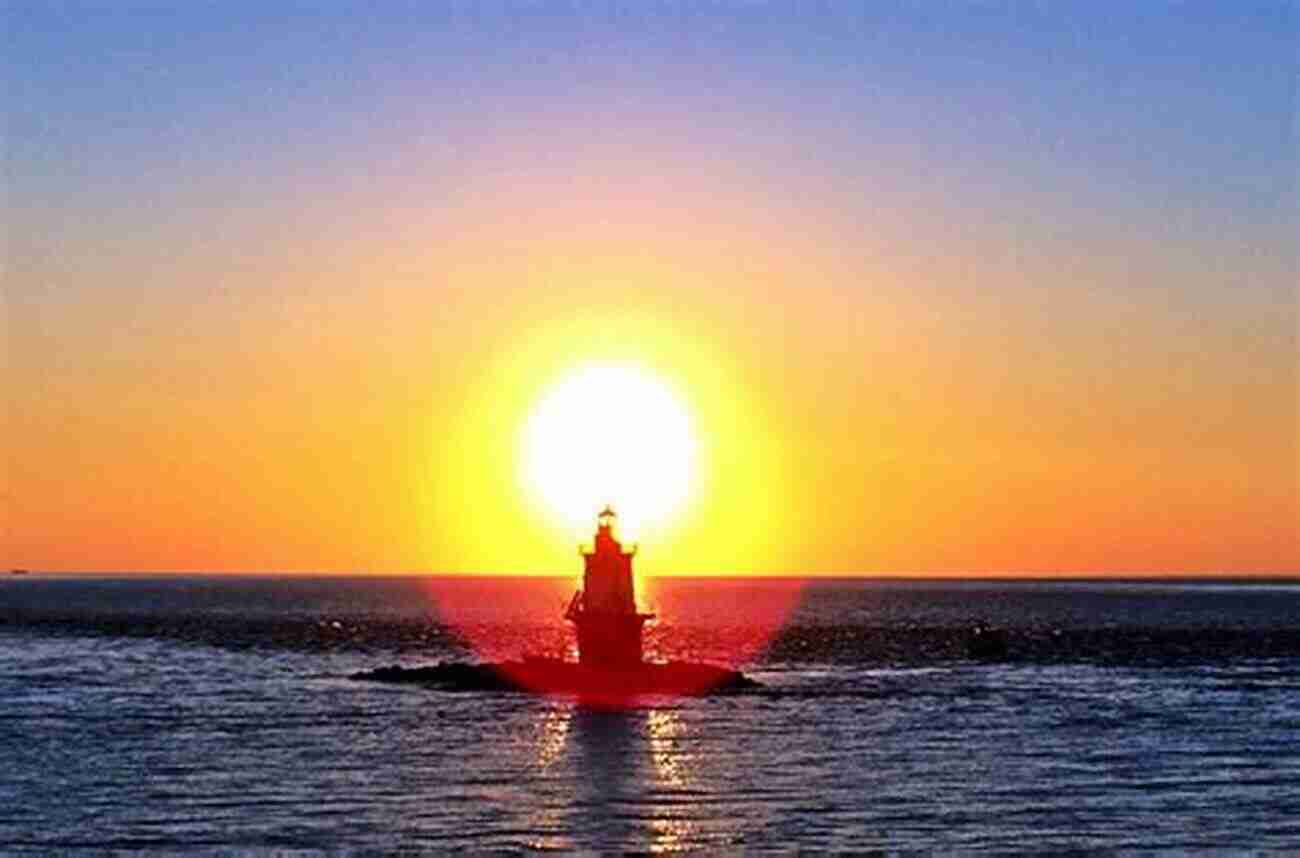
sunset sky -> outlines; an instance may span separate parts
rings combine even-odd
[[[696,442],[689,491],[671,516],[643,534],[639,569],[653,573],[1300,573],[1297,342],[1298,13],[1295,3],[736,3],[9,3],[5,10],[4,497],[3,565],[45,570],[574,573],[576,532],[541,501],[522,458],[529,416],[555,387],[591,366],[632,366],[680,402]]]

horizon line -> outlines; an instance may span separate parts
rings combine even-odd
[[[1300,569],[1288,570],[1238,570],[1195,571],[1177,570],[1055,570],[1051,571],[1031,570],[1002,571],[978,570],[967,572],[937,571],[911,571],[700,572],[636,573],[643,578],[821,580],[1043,580],[1087,581],[1115,579],[1138,580],[1300,580]],[[0,575],[0,580],[31,576],[46,577],[179,577],[188,576],[221,577],[417,578],[467,579],[474,578],[539,578],[570,579],[577,576],[571,572],[506,571],[474,572],[422,570],[209,570],[158,569],[136,570],[110,569],[41,569],[33,567],[11,567],[9,575]]]

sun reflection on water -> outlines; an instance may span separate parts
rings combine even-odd
[[[533,741],[536,766],[543,778],[578,784],[572,795],[539,795],[529,817],[532,825],[548,834],[532,843],[536,848],[576,848],[587,842],[636,844],[639,850],[657,854],[680,851],[699,838],[690,803],[682,799],[695,791],[687,729],[676,708],[645,708],[612,711],[587,708],[573,701],[557,701],[538,714]]]
[[[572,708],[568,705],[557,705],[544,713],[538,727],[537,748],[536,760],[538,768],[543,770],[548,768],[560,758],[565,749],[572,719]]]
[[[677,789],[683,789],[687,784],[685,768],[689,760],[680,752],[678,738],[682,731],[682,724],[676,712],[666,709],[654,709],[649,712],[646,725],[650,755],[659,779],[665,785]]]
[[[648,747],[656,779],[654,786],[661,790],[683,791],[689,788],[690,756],[681,750],[681,740],[684,729],[680,717],[676,711],[668,709],[654,709],[649,711],[645,724]],[[685,806],[677,802],[663,803],[652,810],[649,825],[652,839],[648,847],[650,852],[656,854],[680,851],[691,841],[695,832],[695,824],[690,820],[681,816]]]

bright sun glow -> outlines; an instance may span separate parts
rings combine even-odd
[[[551,513],[577,534],[590,528],[599,509],[608,502],[618,511],[623,532],[631,536],[665,525],[688,497],[694,473],[696,445],[689,416],[672,393],[657,377],[631,365],[607,365],[586,368],[566,377],[540,401],[528,420],[524,435],[523,463],[526,482]]]

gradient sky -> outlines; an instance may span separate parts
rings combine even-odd
[[[406,3],[10,3],[6,5],[4,337],[5,565],[67,570],[574,572],[572,536],[554,527],[520,487],[515,452],[520,424],[543,391],[584,361],[633,361],[679,389],[700,433],[700,486],[678,521],[642,550],[651,573],[1300,572],[1297,434],[1297,86],[1300,15],[1294,3]]]

